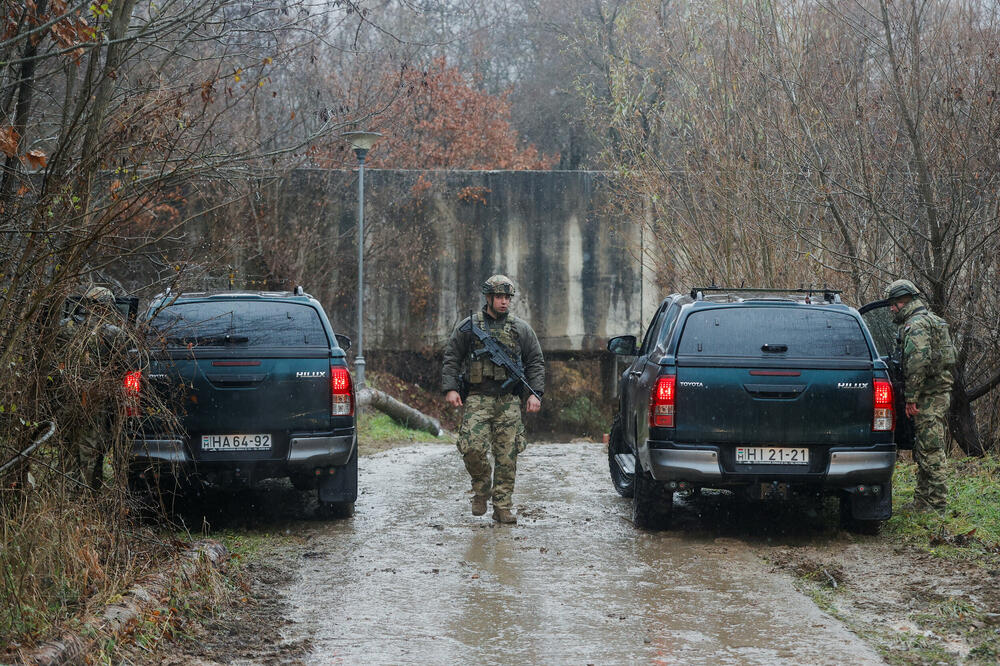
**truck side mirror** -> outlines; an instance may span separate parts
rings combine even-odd
[[[335,337],[339,346],[345,351],[350,350],[352,345],[352,341],[350,337],[340,334],[335,334]]]
[[[616,336],[610,339],[607,346],[608,350],[617,355],[628,356],[632,356],[636,355],[636,346],[637,338],[632,335]]]

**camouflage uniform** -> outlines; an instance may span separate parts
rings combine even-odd
[[[94,490],[99,489],[103,473],[104,455],[111,437],[112,411],[116,408],[113,397],[106,395],[107,380],[102,380],[102,374],[110,368],[117,371],[127,338],[121,328],[108,322],[107,316],[113,312],[114,298],[110,291],[104,288],[96,287],[90,289],[75,312],[60,321],[59,343],[63,346],[66,370],[76,373],[63,388],[71,393],[62,397],[64,406],[76,405],[67,414],[71,421],[65,438],[69,457],[67,468],[71,477]],[[117,386],[113,379],[110,385]]]
[[[442,374],[442,389],[444,393],[454,390],[460,393],[467,387],[468,395],[463,397],[464,410],[457,445],[472,481],[472,490],[476,498],[491,498],[494,508],[510,509],[516,473],[517,454],[524,450],[526,443],[519,395],[500,388],[507,378],[505,369],[492,363],[487,356],[477,360],[472,358],[473,351],[483,345],[471,332],[461,330],[469,319],[465,318],[456,325],[445,349]],[[507,349],[512,360],[522,359],[526,379],[540,396],[544,389],[544,359],[536,334],[526,322],[510,314],[494,319],[484,309],[473,315],[477,325]],[[489,454],[493,456],[495,469],[491,469]]]
[[[905,380],[904,393],[906,403],[916,403],[918,412],[914,419],[915,439],[913,453],[918,468],[915,501],[921,507],[940,510],[945,508],[947,491],[945,481],[946,450],[945,431],[953,378],[949,368],[954,361],[954,352],[946,324],[932,313],[921,298],[914,296],[911,301],[898,310],[892,318],[899,326],[899,343]]]

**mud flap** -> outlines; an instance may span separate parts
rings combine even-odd
[[[356,448],[350,461],[344,466],[332,468],[336,473],[323,475],[318,482],[318,497],[321,502],[328,503],[352,502],[356,501],[358,493],[358,456]]]
[[[850,492],[850,499],[851,517],[855,520],[888,520],[892,515],[892,483],[882,485],[882,491],[877,495],[865,495],[855,492]]]

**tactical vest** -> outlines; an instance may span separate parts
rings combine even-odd
[[[939,375],[946,371],[950,371],[955,364],[957,359],[956,349],[951,339],[948,324],[944,319],[932,313],[925,308],[921,307],[915,311],[914,316],[924,316],[931,322],[932,340],[931,350],[930,373],[934,375]]]
[[[468,369],[468,382],[473,385],[480,384],[486,379],[490,379],[501,382],[506,381],[508,376],[505,368],[495,364],[490,360],[488,355],[484,355],[477,359],[471,354],[484,347],[481,341],[473,336]],[[506,349],[510,358],[516,360],[520,355],[519,339],[510,314],[506,317],[501,328],[488,328],[485,323],[484,313],[480,311],[472,315],[473,320],[478,327],[486,332],[495,340]]]

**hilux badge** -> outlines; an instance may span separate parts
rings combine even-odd
[[[869,386],[867,382],[839,382],[837,387],[841,389],[863,389]]]
[[[325,377],[327,372],[322,371],[301,371],[296,373],[296,378],[310,378]]]

